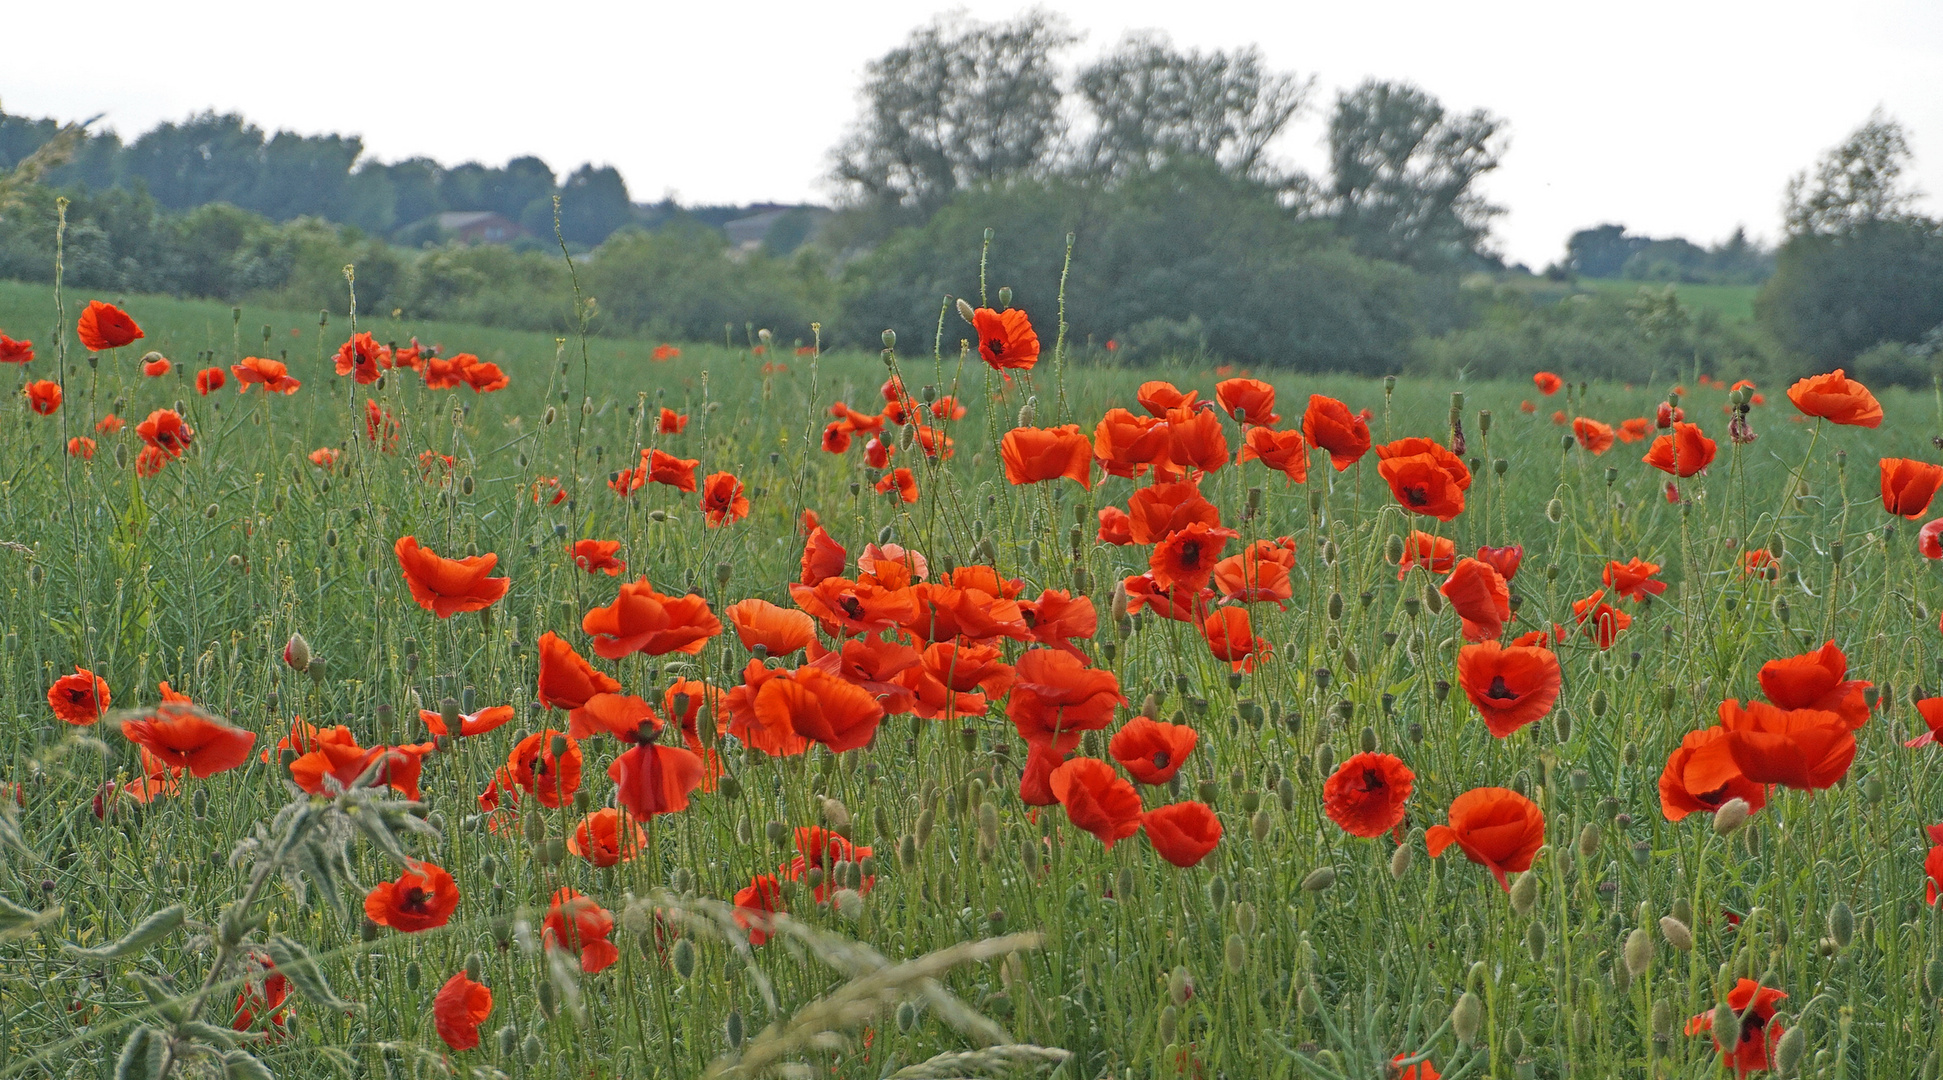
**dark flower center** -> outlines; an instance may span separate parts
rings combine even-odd
[[[1190,566],[1198,565],[1201,555],[1201,545],[1199,541],[1187,541],[1181,546],[1183,565]]]
[[[1363,784],[1365,792],[1373,792],[1385,789],[1387,785],[1377,771],[1373,769],[1365,769],[1363,773]]]
[[[1520,695],[1508,688],[1505,678],[1501,675],[1493,677],[1491,684],[1485,696],[1494,700],[1514,700]]]
[[[429,901],[432,895],[418,887],[408,889],[401,905],[407,911],[423,913],[429,910]]]
[[[1423,506],[1428,504],[1429,500],[1426,486],[1406,486],[1402,489],[1408,502],[1413,506]]]
[[[840,602],[841,607],[852,619],[860,619],[863,614],[863,609],[860,601],[855,596],[844,596]]]
[[[1156,769],[1164,769],[1168,766],[1171,759],[1169,753],[1163,749],[1153,754],[1153,764]]]

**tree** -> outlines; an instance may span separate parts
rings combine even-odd
[[[1651,243],[1650,238],[1626,234],[1623,224],[1603,224],[1596,227],[1575,232],[1568,240],[1566,265],[1573,273],[1592,278],[1616,278],[1633,255]]]
[[[1915,343],[1943,321],[1943,225],[1918,219],[1883,220],[1852,226],[1843,234],[1804,233],[1789,237],[1779,252],[1775,274],[1756,298],[1756,317],[1781,345],[1824,366],[1843,365],[1870,348],[1884,342]]]
[[[1502,212],[1472,188],[1478,179],[1499,165],[1503,149],[1500,120],[1482,110],[1450,116],[1433,96],[1411,85],[1371,80],[1340,96],[1328,130],[1332,173],[1331,201],[1340,230],[1361,253],[1424,269],[1449,268],[1480,260],[1491,219]]]
[[[995,180],[1041,172],[1049,164],[1061,129],[1061,94],[1054,54],[1077,40],[1057,17],[1034,11],[1011,22],[987,24],[948,16],[914,32],[906,43],[868,65],[862,117],[835,153],[833,177],[856,201],[905,211],[921,220],[949,201],[957,190]]]
[[[626,186],[617,170],[610,166],[598,168],[586,163],[569,176],[561,190],[560,225],[562,236],[570,242],[591,246],[599,244],[615,231],[632,220],[632,207]]]
[[[1177,157],[1205,158],[1240,176],[1257,177],[1272,171],[1264,156],[1269,145],[1303,109],[1314,80],[1267,70],[1258,49],[1177,52],[1164,35],[1130,35],[1115,50],[1079,72],[1076,88],[1093,117],[1096,126],[1082,158],[1092,173],[1119,177],[1152,170]]]
[[[1812,182],[1806,172],[1796,174],[1788,184],[1784,216],[1789,234],[1844,233],[1875,222],[1907,218],[1917,193],[1901,184],[1901,174],[1912,155],[1901,125],[1878,110],[1841,145],[1827,152],[1817,165]]]

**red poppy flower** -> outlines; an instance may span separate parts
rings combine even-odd
[[[620,541],[584,539],[569,545],[566,550],[577,567],[591,574],[604,572],[609,576],[617,576],[626,571],[626,563],[614,556],[621,546]]]
[[[1150,572],[1155,583],[1164,588],[1182,588],[1198,590],[1207,584],[1227,542],[1239,535],[1234,530],[1212,526],[1196,521],[1172,533],[1156,546],[1149,559]]]
[[[885,713],[885,707],[866,690],[819,668],[807,667],[765,683],[753,702],[756,713],[766,727],[795,731],[798,736],[822,743],[836,753],[868,745]]]
[[[1495,737],[1503,738],[1548,714],[1560,696],[1561,670],[1556,656],[1549,648],[1517,645],[1505,647],[1492,640],[1460,648],[1458,659],[1458,683]]]
[[[1703,471],[1712,463],[1716,452],[1716,441],[1706,437],[1698,426],[1675,421],[1672,434],[1658,436],[1642,460],[1657,469],[1684,478]]]
[[[1336,399],[1312,394],[1302,422],[1302,434],[1309,443],[1328,452],[1335,468],[1341,472],[1358,461],[1370,450],[1371,442],[1367,419],[1350,413],[1346,405]]]
[[[1250,378],[1235,378],[1218,383],[1215,388],[1217,401],[1221,409],[1237,422],[1252,425],[1272,426],[1281,419],[1274,411],[1276,391],[1270,383]]]
[[[453,363],[457,367],[459,379],[477,393],[486,393],[498,391],[510,385],[510,379],[497,364],[480,360],[471,354],[461,353],[453,356]]]
[[[492,578],[488,576],[497,564],[497,555],[492,553],[459,559],[442,558],[420,545],[414,536],[407,535],[396,541],[394,548],[401,572],[415,602],[441,619],[458,613],[483,610],[503,598],[511,584],[508,578]]]
[[[1731,799],[1741,798],[1754,810],[1762,809],[1766,800],[1766,786],[1749,780],[1735,763],[1727,743],[1727,731],[1720,726],[1690,732],[1684,736],[1680,747],[1670,754],[1659,781],[1662,812],[1668,821],[1679,821],[1691,813],[1711,813]]]
[[[928,585],[910,589],[887,590],[872,584],[833,576],[823,579],[815,585],[791,584],[788,588],[792,599],[798,607],[820,621],[824,630],[832,636],[886,631],[897,625],[911,623],[919,617],[918,590],[932,588]]]
[[[1506,874],[1526,871],[1544,840],[1544,815],[1534,802],[1510,789],[1494,787],[1475,788],[1458,796],[1449,809],[1448,824],[1433,825],[1426,833],[1426,846],[1430,857],[1439,857],[1451,844],[1456,844],[1470,861],[1487,867],[1506,891],[1511,887]]]
[[[1076,424],[1068,424],[1053,428],[1018,427],[1006,432],[1001,441],[1001,457],[1007,481],[1015,486],[1062,478],[1071,479],[1085,489],[1090,489],[1093,448]]]
[[[1413,790],[1414,774],[1398,757],[1378,752],[1363,752],[1346,759],[1325,782],[1323,790],[1324,810],[1328,817],[1346,832],[1358,837],[1373,838],[1398,827],[1405,819],[1405,804]]]
[[[290,993],[289,978],[276,970],[271,957],[253,952],[247,959],[245,987],[238,993],[231,1028],[236,1031],[249,1031],[256,1026],[259,1017],[268,1021],[268,1031],[279,1036],[287,1024],[284,1009]],[[131,791],[131,795],[141,802],[141,796]]]
[[[239,382],[239,393],[246,392],[251,385],[261,385],[266,392],[288,395],[296,393],[301,385],[300,381],[288,376],[287,365],[280,361],[257,357],[246,357],[239,363],[231,365],[231,372]]]
[[[539,663],[537,698],[541,705],[555,709],[580,710],[596,695],[618,693],[622,688],[619,682],[594,668],[555,633],[549,631],[542,634],[538,641]]]
[[[1210,808],[1200,802],[1190,801],[1159,807],[1141,816],[1139,821],[1156,853],[1173,865],[1183,868],[1195,866],[1214,850],[1223,835],[1222,824]]]
[[[1521,544],[1502,547],[1479,547],[1476,558],[1492,567],[1508,582],[1514,578],[1522,561],[1524,550]]]
[[[1773,704],[1783,709],[1817,709],[1836,713],[1851,730],[1860,729],[1870,717],[1864,692],[1872,685],[1868,680],[1847,680],[1847,660],[1843,651],[1831,640],[1814,652],[1765,662],[1758,675],[1763,694]]]
[[[1426,1060],[1407,1066],[1401,1066],[1399,1063],[1409,1060],[1411,1055],[1398,1053],[1392,1060],[1392,1066],[1395,1070],[1393,1080],[1443,1080],[1431,1061]]]
[[[334,357],[334,371],[339,376],[353,376],[357,384],[375,383],[383,374],[380,359],[381,347],[368,332],[360,332],[355,334],[341,345]]]
[[[588,610],[582,621],[582,630],[593,638],[594,653],[612,661],[637,652],[658,655],[676,652],[692,655],[700,652],[707,640],[721,633],[722,624],[709,610],[706,599],[694,593],[675,598],[657,592],[645,577],[621,586],[616,600],[610,606]]]
[[[1430,573],[1441,575],[1449,573],[1456,562],[1455,544],[1452,539],[1413,530],[1405,541],[1403,555],[1399,562],[1398,579],[1402,580],[1413,566],[1423,565]]]
[[[1265,427],[1249,427],[1245,433],[1242,447],[1237,457],[1237,464],[1259,459],[1269,468],[1283,472],[1291,482],[1305,483],[1308,467],[1308,445],[1299,431],[1293,430],[1278,431]]]
[[[107,683],[89,670],[77,665],[73,674],[62,677],[55,682],[47,694],[49,705],[58,718],[71,725],[84,726],[96,723],[111,703],[111,693]]]
[[[137,428],[137,435],[148,445],[156,448],[172,458],[177,457],[191,445],[194,433],[174,409],[159,409],[152,412]]]
[[[1623,564],[1615,560],[1609,561],[1603,571],[1602,582],[1613,589],[1615,594],[1637,602],[1642,601],[1649,595],[1660,595],[1667,589],[1667,583],[1655,579],[1662,568],[1658,565],[1635,557]]]
[[[1041,644],[1076,653],[1080,652],[1071,642],[1072,638],[1091,639],[1098,631],[1098,614],[1091,598],[1084,595],[1075,597],[1063,590],[1047,589],[1035,600],[1018,602],[1023,620],[1030,629],[1033,639]]]
[[[1090,668],[1072,654],[1052,649],[1035,648],[1021,654],[1014,668],[1015,680],[1008,698],[1007,715],[1021,736],[1030,743],[1036,739],[1047,740],[1063,753],[1076,747],[1084,731],[1104,729],[1112,720],[1115,706],[1127,704],[1116,676],[1112,671]]]
[[[516,713],[511,706],[493,706],[480,709],[471,714],[460,714],[457,731],[450,730],[439,711],[419,710],[421,720],[432,734],[440,736],[472,737],[495,729],[513,720]]]
[[[1029,370],[1035,365],[1040,353],[1040,342],[1025,311],[1015,307],[1001,312],[988,308],[977,308],[973,314],[973,324],[979,338],[978,349],[982,360],[996,370],[1012,369]]]
[[[1783,1026],[1772,1023],[1776,1011],[1775,1004],[1788,996],[1777,990],[1763,987],[1753,979],[1741,978],[1727,997],[1728,1006],[1741,1015],[1739,1037],[1732,1049],[1715,1040],[1725,1065],[1733,1067],[1738,1076],[1771,1068],[1773,1051],[1784,1031]],[[1711,1011],[1691,1017],[1684,1029],[1689,1036],[1712,1031],[1713,1015]]]
[[[1178,407],[1168,412],[1165,423],[1169,440],[1168,460],[1172,466],[1212,472],[1223,468],[1230,460],[1226,437],[1218,416],[1211,408]]]
[[[1107,411],[1095,429],[1091,451],[1108,474],[1132,478],[1143,475],[1151,468],[1164,468],[1168,465],[1171,440],[1166,424],[1160,419],[1136,415],[1123,408],[1112,408]]]
[[[1101,507],[1097,515],[1098,523],[1097,541],[1104,544],[1124,546],[1133,544],[1131,532],[1131,519],[1126,511],[1114,506]],[[1942,551],[1938,557],[1943,557]]]
[[[84,460],[93,460],[98,446],[93,438],[82,436],[76,436],[69,439],[67,445],[67,452],[70,456],[80,458]]]
[[[1385,456],[1379,464],[1379,473],[1388,484],[1398,503],[1411,512],[1448,521],[1462,513],[1465,506],[1464,490],[1469,486],[1470,477],[1460,461],[1456,463],[1457,473],[1453,473],[1439,456],[1426,453],[1400,456]],[[1424,443],[1429,440],[1404,440]]]
[[[614,918],[593,900],[564,885],[554,892],[543,926],[542,947],[578,954],[582,972],[595,975],[619,959],[619,949],[609,939],[614,927]]]
[[[652,744],[634,746],[616,758],[606,771],[616,785],[616,800],[635,820],[646,821],[659,814],[680,812],[687,807],[690,794],[703,783],[705,771],[703,759],[690,749]]]
[[[124,738],[143,747],[163,764],[175,768],[185,768],[199,780],[246,763],[256,734],[217,721],[192,705],[168,703],[139,717],[121,722],[120,729]]]
[[[1192,407],[1198,399],[1198,391],[1181,391],[1173,383],[1163,380],[1154,380],[1143,383],[1136,391],[1136,401],[1156,418],[1163,418],[1171,410],[1183,407]]]
[[[1137,791],[1105,762],[1081,756],[1066,762],[1053,770],[1048,780],[1053,794],[1075,826],[1094,835],[1110,850],[1115,843],[1139,831],[1142,823],[1141,801]]]
[[[750,504],[740,480],[730,473],[719,472],[708,475],[703,484],[700,504],[709,527],[716,527],[746,518],[749,514]]]
[[[434,1027],[441,1039],[454,1051],[475,1049],[479,1044],[478,1028],[490,1016],[493,1006],[492,994],[487,986],[471,981],[462,970],[445,982],[435,996],[433,1006]]]
[[[1926,523],[1918,532],[1918,551],[1925,557],[1931,559],[1943,559],[1943,518],[1939,518]]]
[[[1874,395],[1860,383],[1846,377],[1843,369],[1836,369],[1832,373],[1804,378],[1793,384],[1787,392],[1789,398],[1803,414],[1826,419],[1836,424],[1876,428],[1882,423],[1884,412]]]
[[[1611,425],[1584,417],[1578,417],[1571,422],[1575,438],[1579,445],[1594,455],[1601,455],[1615,443],[1615,435]]]
[[[1932,845],[1925,858],[1923,866],[1926,880],[1926,902],[1933,907],[1937,903],[1939,895],[1943,895],[1943,825],[1926,826],[1925,832]]]
[[[24,393],[30,408],[36,413],[44,416],[54,414],[59,408],[63,399],[62,387],[56,382],[49,380],[37,380],[27,384]]]
[[[1217,528],[1220,524],[1219,510],[1200,493],[1198,481],[1184,480],[1172,483],[1158,483],[1135,491],[1128,501],[1129,535],[1135,544],[1157,543],[1196,522]]]
[[[641,467],[638,471],[651,482],[671,486],[684,493],[693,493],[697,491],[695,475],[699,460],[682,459],[657,449],[643,451]]]
[[[745,648],[753,650],[761,645],[769,656],[784,656],[803,648],[815,640],[815,623],[806,613],[783,608],[761,599],[749,598],[730,605],[724,612]]]
[[[1509,589],[1499,572],[1481,560],[1468,558],[1459,562],[1439,591],[1447,598],[1462,621],[1462,633],[1467,642],[1478,642],[1496,638],[1502,633],[1504,622],[1510,618]]]
[[[1935,744],[1938,740],[1939,734],[1943,734],[1943,697],[1920,698],[1915,703],[1915,708],[1928,729],[1905,743],[1905,746],[1913,748]]]
[[[13,364],[25,364],[31,362],[34,356],[31,340],[17,340],[7,337],[4,333],[0,333],[0,363]]]
[[[1881,496],[1884,509],[1889,513],[1913,519],[1926,512],[1943,482],[1943,465],[1902,458],[1882,458],[1879,462],[1881,478]]]
[[[657,362],[668,362],[681,356],[681,349],[670,344],[664,343],[657,346],[651,353],[651,359]]]
[[[1542,395],[1549,396],[1556,394],[1563,384],[1563,380],[1557,374],[1547,371],[1540,371],[1533,376],[1533,382]]]
[[[442,868],[429,862],[414,861],[393,881],[380,883],[366,894],[364,905],[365,916],[374,923],[407,933],[437,928],[446,924],[460,902],[460,892],[452,876]]]
[[[1156,721],[1143,716],[1137,716],[1122,726],[1109,743],[1108,752],[1137,782],[1150,785],[1164,784],[1174,777],[1198,742],[1198,735],[1192,727]]]
[[[143,363],[142,370],[145,377],[154,378],[165,376],[172,370],[173,366],[172,362],[156,353],[149,353],[156,358]]]
[[[1202,622],[1213,605],[1216,594],[1212,588],[1193,589],[1184,586],[1162,587],[1155,580],[1152,573],[1129,576],[1122,584],[1128,598],[1130,614],[1149,609],[1164,618],[1176,621]]]
[[[733,900],[734,906],[733,917],[736,924],[747,931],[750,946],[759,946],[765,943],[775,915],[785,913],[779,882],[775,876],[766,874],[753,877],[749,885],[736,892]]]
[[[848,563],[848,555],[846,549],[835,541],[828,532],[819,525],[809,528],[800,562],[799,583],[808,586],[814,586],[824,580],[842,575]]]
[[[1601,650],[1611,648],[1618,635],[1629,626],[1633,620],[1631,616],[1603,601],[1604,589],[1572,604],[1577,623],[1581,626],[1591,623],[1590,635]]]
[[[918,651],[905,644],[872,636],[845,640],[838,651],[825,650],[813,642],[809,646],[810,666],[837,677],[867,692],[878,704],[885,716],[907,713],[915,702],[915,695],[898,678],[905,672],[918,667],[920,660]]]
[[[1623,421],[1616,433],[1617,441],[1625,443],[1631,443],[1643,440],[1650,434],[1651,426],[1650,422],[1644,418],[1632,418]]]
[[[1294,566],[1294,540],[1284,537],[1277,540],[1257,540],[1241,552],[1217,562],[1212,579],[1224,597],[1242,603],[1270,601],[1281,604],[1292,597],[1291,572]]]
[[[988,697],[1004,694],[1012,684],[1013,672],[996,646],[942,641],[931,644],[918,654],[918,662],[897,672],[896,681],[913,697],[909,709],[921,718],[938,719],[950,716],[983,716],[988,708]]]
[[[501,772],[501,779],[533,796],[544,806],[553,808],[568,802],[580,787],[583,762],[582,752],[576,740],[561,732],[549,728],[527,736],[519,741],[508,755],[506,766]],[[556,755],[554,744],[556,737],[562,744],[562,751]]]
[[[1232,671],[1253,672],[1257,657],[1273,654],[1273,644],[1252,634],[1251,616],[1245,607],[1221,607],[1209,614],[1202,626],[1202,634],[1215,658],[1229,663]]]
[[[935,428],[927,425],[919,425],[916,429],[916,443],[926,455],[935,459],[949,459],[955,454],[955,441]]]
[[[793,857],[785,872],[790,880],[802,881],[813,868],[827,872],[824,880],[813,888],[812,894],[817,903],[828,902],[837,887],[827,874],[838,862],[859,862],[872,856],[872,850],[869,846],[854,845],[844,837],[830,830],[814,826],[797,828],[793,833],[797,855]],[[874,886],[874,876],[865,876],[860,892],[869,893]]]
[[[875,486],[875,491],[879,494],[886,494],[895,491],[904,503],[916,503],[920,496],[919,487],[911,469],[899,467],[881,477]]]
[[[1744,777],[1758,784],[1777,784],[1801,790],[1819,790],[1831,787],[1846,775],[1857,750],[1854,734],[1838,714],[1818,709],[1782,709],[1764,702],[1750,702],[1745,706],[1733,698],[1721,703],[1719,714],[1728,753]]]
[[[158,474],[173,460],[168,454],[157,447],[145,445],[136,457],[135,470],[138,477],[146,479]]]
[[[686,415],[680,414],[669,408],[661,407],[659,415],[657,430],[663,434],[679,434],[684,431],[689,419]]]
[[[80,340],[89,351],[97,353],[124,346],[146,335],[126,312],[116,306],[91,300],[78,319],[77,330]]]

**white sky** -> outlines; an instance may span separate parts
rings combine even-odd
[[[617,165],[638,202],[670,193],[685,203],[826,200],[826,152],[855,115],[863,67],[933,15],[957,7],[985,20],[1018,14],[1024,3],[715,3],[597,0],[559,6],[347,0],[320,6],[222,0],[97,0],[80,21],[69,5],[9,3],[0,103],[11,113],[76,118],[100,112],[125,137],[203,108],[241,111],[264,129],[360,134],[376,156],[499,161],[539,153],[562,175],[584,160]],[[1285,141],[1285,158],[1319,168],[1326,109],[1337,91],[1369,77],[1413,80],[1454,109],[1486,108],[1509,121],[1510,153],[1484,190],[1509,212],[1497,226],[1502,251],[1537,268],[1558,257],[1571,230],[1610,220],[1636,231],[1714,241],[1740,225],[1772,238],[1786,180],[1882,106],[1907,126],[1918,159],[1914,180],[1926,193],[1943,189],[1943,4],[1934,0],[1846,0],[1840,3],[1634,0],[1621,4],[1474,2],[1335,3],[1125,0],[1050,0],[1085,37],[1069,59],[1090,58],[1133,29],[1163,29],[1179,44],[1207,48],[1258,44],[1275,67],[1318,76],[1317,104]]]

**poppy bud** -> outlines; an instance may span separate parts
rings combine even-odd
[[[1837,901],[1830,910],[1828,917],[1828,924],[1830,936],[1838,949],[1846,949],[1852,940],[1855,930],[1855,920],[1853,910],[1846,901]]]
[[[1548,502],[1545,513],[1548,521],[1554,524],[1560,523],[1564,514],[1564,505],[1561,499],[1553,498]]]
[[[1337,870],[1332,866],[1323,866],[1312,871],[1301,880],[1300,887],[1302,892],[1319,892],[1329,889],[1335,882],[1337,878]]]
[[[1725,1001],[1719,1003],[1713,1011],[1711,1031],[1717,1043],[1722,1046],[1733,1047],[1739,1043],[1741,1023],[1738,1013]]]
[[[1587,823],[1581,831],[1577,841],[1577,846],[1581,858],[1590,859],[1597,851],[1601,842],[1601,831],[1596,823]]]
[[[1514,912],[1521,916],[1527,915],[1536,904],[1538,889],[1538,877],[1536,872],[1528,870],[1517,877],[1509,892],[1509,899]]]
[[[1682,921],[1672,916],[1664,916],[1659,921],[1660,930],[1667,943],[1680,952],[1687,952],[1691,950],[1694,943],[1691,931]]]
[[[974,324],[974,307],[965,299],[961,297],[956,299],[956,310],[967,324]]]
[[[294,670],[302,672],[307,671],[310,665],[311,654],[309,645],[300,633],[293,633],[289,639],[283,652],[283,658],[286,664]]]
[[[1572,720],[1570,712],[1562,709],[1553,719],[1557,742],[1562,744],[1570,741],[1572,729]]]
[[[515,1028],[509,1024],[499,1029],[496,1034],[496,1039],[502,1058],[511,1058],[518,1048],[518,1037]]]
[[[1232,973],[1239,974],[1247,964],[1247,949],[1245,940],[1240,933],[1231,933],[1226,940],[1224,948],[1224,961],[1228,970]]]
[[[1468,1047],[1473,1044],[1481,1027],[1483,1010],[1481,1001],[1475,993],[1467,990],[1460,998],[1453,1008],[1451,1015],[1452,1028],[1462,1046]]]
[[[1163,1044],[1172,1044],[1178,1032],[1179,1018],[1179,1012],[1176,1006],[1170,1004],[1161,1009],[1158,1020],[1158,1033]]]
[[[1194,991],[1192,979],[1185,966],[1177,965],[1169,974],[1167,982],[1167,991],[1170,1002],[1176,1006],[1183,1006],[1193,997]]]
[[[1732,834],[1746,822],[1752,811],[1748,802],[1744,799],[1737,797],[1727,801],[1713,815],[1713,830],[1718,835],[1724,837]]]
[[[537,1065],[542,1057],[544,1049],[543,1043],[536,1034],[529,1033],[521,1043],[521,1053],[527,1065]],[[551,1000],[550,983],[545,983],[541,985],[541,990],[544,996]]]
[[[1401,881],[1407,874],[1413,863],[1414,855],[1414,845],[1406,844],[1398,847],[1391,857],[1389,869],[1394,880]]]
[[[320,683],[325,679],[327,672],[326,662],[320,657],[311,657],[305,671],[314,682]]]
[[[1623,947],[1624,964],[1630,976],[1637,977],[1646,972],[1652,960],[1653,950],[1650,938],[1644,930],[1636,928],[1628,936]]]

